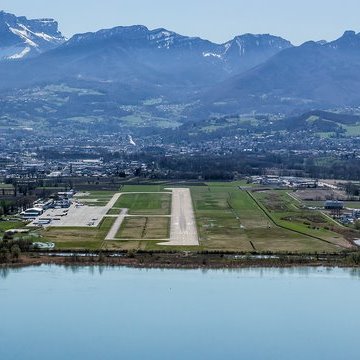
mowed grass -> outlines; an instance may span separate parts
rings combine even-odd
[[[111,250],[131,250],[154,251],[158,250],[169,251],[177,251],[182,252],[187,251],[191,252],[195,250],[193,246],[189,247],[183,246],[171,246],[171,247],[164,245],[158,245],[158,241],[138,240],[127,241],[123,240],[118,240],[116,241],[106,241],[103,245],[102,249]],[[195,249],[198,251],[206,250],[201,246]]]
[[[169,238],[170,218],[166,217],[126,217],[116,237],[116,238],[120,239],[137,240],[146,240],[167,239]]]
[[[349,243],[344,238],[341,234],[342,229],[329,219],[323,215],[320,211],[316,211],[308,210],[302,207],[301,204],[287,194],[286,191],[272,190],[270,191],[257,192],[252,195],[263,205],[264,209],[275,222],[277,224],[285,227],[290,230],[292,230],[331,242],[332,244],[344,247],[348,247]]]
[[[163,191],[163,186],[162,184],[154,185],[146,185],[141,184],[137,185],[124,185],[120,190],[120,192],[158,192]]]
[[[116,193],[117,192],[111,191],[88,191],[90,192],[85,192],[89,195],[77,197],[77,201],[78,200],[87,205],[92,206],[106,206],[108,203]]]
[[[201,244],[207,249],[226,250],[250,251],[254,250],[246,234],[244,227],[240,219],[230,206],[229,202],[232,196],[235,197],[238,191],[241,197],[240,191],[236,187],[228,186],[212,186],[191,188]],[[263,221],[261,214],[257,212],[257,216]],[[250,217],[250,213],[248,214],[243,213],[243,216]],[[249,209],[253,206],[247,204]],[[242,202],[238,197],[237,202]]]
[[[345,208],[354,209],[360,209],[360,202],[358,201],[344,201],[344,206]],[[306,206],[311,207],[316,207],[323,208],[325,203],[325,201],[305,201]]]
[[[261,251],[280,251],[303,252],[328,251],[337,251],[342,249],[338,247],[279,227],[274,224],[258,206],[246,191],[242,191],[238,187],[234,187],[230,182],[222,186],[195,187],[191,188],[201,244],[205,249],[214,250]]]
[[[90,194],[84,197],[84,198],[93,199],[106,200],[110,200],[116,192],[112,191],[88,191],[84,192]]]
[[[105,238],[116,218],[104,218],[100,224],[98,228],[94,228],[88,227],[82,228],[70,227],[66,228],[54,227],[50,227],[42,231],[41,235],[48,241],[54,242],[56,245],[56,249],[100,249]]]
[[[0,221],[0,235],[6,231],[8,230],[15,229],[19,229],[23,228],[26,224],[25,222],[19,221]]]
[[[134,215],[170,215],[171,209],[171,194],[155,193],[130,193],[128,194],[124,194],[119,198],[114,207],[119,208],[125,208],[129,209],[129,214]]]
[[[108,210],[107,215],[119,215],[121,211],[121,209],[119,208],[111,208],[113,209],[109,209],[109,212]]]

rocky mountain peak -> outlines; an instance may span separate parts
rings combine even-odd
[[[0,60],[19,59],[36,55],[56,47],[57,46],[66,40],[58,29],[58,23],[53,19],[28,19],[24,16],[18,17],[12,14],[0,11]]]

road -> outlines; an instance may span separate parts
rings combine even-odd
[[[107,241],[112,240],[116,240],[116,236],[120,228],[122,223],[127,215],[128,209],[122,209],[120,214],[117,217],[113,225],[109,231],[105,239]]]

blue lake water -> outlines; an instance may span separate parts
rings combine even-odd
[[[359,359],[360,315],[360,271],[325,268],[213,270],[147,270],[116,268],[42,266],[6,271],[2,270],[0,274],[0,360],[55,359],[216,359],[277,359],[327,359]]]

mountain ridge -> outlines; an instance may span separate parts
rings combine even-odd
[[[261,35],[246,34],[238,36],[223,44],[216,44],[198,37],[188,37],[163,28],[151,30],[141,24],[131,26],[121,26],[90,33],[78,34],[58,46],[35,57],[0,67],[0,74],[7,80],[0,84],[1,89],[16,87],[33,86],[40,83],[66,81],[72,82],[81,80],[98,84],[111,83],[118,83],[122,88],[129,87],[139,92],[139,96],[134,98],[135,101],[142,98],[141,92],[145,89],[147,94],[154,92],[154,96],[174,94],[174,97],[184,98],[184,94],[190,98],[204,88],[225,79],[233,74],[243,72],[264,61],[285,48],[293,47],[289,41],[269,34]]]
[[[292,107],[308,108],[356,105],[360,103],[360,43],[360,35],[352,31],[347,31],[338,39],[325,43],[310,41],[296,47],[289,48],[275,55],[263,63],[242,74],[236,75],[215,86],[205,94],[202,100],[208,105],[220,102],[232,103],[228,110],[233,112],[233,108],[244,108],[248,111],[257,107],[257,109],[283,111]]]
[[[0,62],[1,92],[59,84],[99,91],[107,96],[110,103],[130,104],[136,106],[151,98],[161,98],[170,103],[193,104],[180,116],[192,118],[214,114],[261,112],[286,113],[360,104],[360,34],[353,31],[347,31],[338,39],[331,41],[309,41],[294,47],[288,40],[269,34],[242,34],[220,45],[199,37],[185,36],[164,28],[150,29],[143,25],[123,26],[75,35],[66,41],[59,31],[57,21],[50,19],[30,20],[0,11],[0,50],[6,47],[18,46],[16,56],[6,56],[7,60]],[[30,49],[31,53],[23,53],[35,35],[50,47],[37,45]],[[50,37],[53,41],[49,41],[44,34]]]

